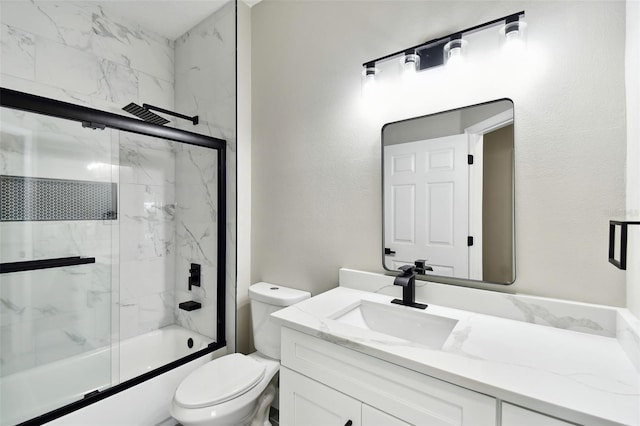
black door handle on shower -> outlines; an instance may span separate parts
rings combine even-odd
[[[0,274],[20,272],[43,269],[71,266],[86,264],[95,263],[95,257],[86,257],[74,256],[72,257],[58,258],[37,260],[1,263],[0,266]]]
[[[352,420],[348,420],[345,424],[344,426],[352,426],[353,423]]]

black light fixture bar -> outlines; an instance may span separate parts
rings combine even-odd
[[[408,52],[416,52],[421,49],[426,48],[432,45],[437,45],[444,44],[452,40],[456,36],[470,34],[491,26],[502,23],[508,23],[517,20],[525,15],[524,10],[516,13],[508,15],[459,31],[450,34],[445,36],[436,38],[408,48],[406,48],[370,61],[363,63],[363,67],[374,67],[377,62],[381,62],[407,53]]]

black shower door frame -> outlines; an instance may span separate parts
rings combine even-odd
[[[155,124],[115,114],[44,97],[0,87],[0,106],[13,109],[79,122],[82,126],[97,129],[109,128],[212,149],[218,151],[217,196],[218,207],[217,282],[217,299],[216,340],[205,348],[175,361],[104,390],[89,393],[81,400],[69,404],[22,423],[18,426],[41,425],[130,388],[226,346],[225,326],[226,232],[226,140]]]

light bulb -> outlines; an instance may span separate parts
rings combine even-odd
[[[461,65],[464,61],[464,60],[461,47],[456,47],[451,49],[448,53],[447,66],[453,67],[457,67]]]
[[[402,74],[404,78],[413,78],[416,74],[419,69],[419,63],[420,59],[419,55],[412,53],[403,55],[405,56],[402,59]]]
[[[447,67],[453,69],[457,69],[461,67],[464,62],[466,40],[463,40],[459,35],[453,37],[444,47],[446,62]]]
[[[362,86],[363,96],[367,97],[371,96],[375,89],[376,84],[376,80],[375,76],[378,71],[373,64],[367,64],[364,69],[362,73]]]
[[[500,32],[503,37],[503,50],[511,57],[518,57],[525,51],[525,35],[526,23],[521,20],[515,20],[505,24],[501,29]]]

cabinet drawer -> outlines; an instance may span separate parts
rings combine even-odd
[[[348,424],[352,426],[361,426],[361,403],[357,400],[283,367],[280,371],[280,425],[285,426],[342,426]]]
[[[496,421],[496,402],[494,398],[448,383],[308,335],[286,328],[282,328],[282,365],[320,382],[410,424],[440,426],[459,425],[494,426]]]
[[[557,419],[526,409],[503,402],[502,404],[502,426],[573,426],[574,424]]]

